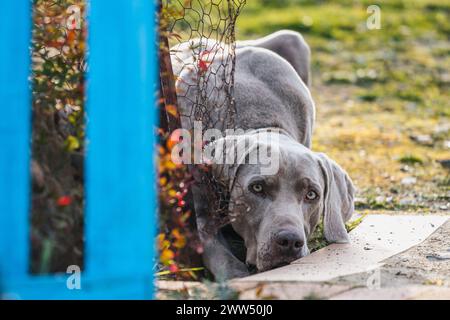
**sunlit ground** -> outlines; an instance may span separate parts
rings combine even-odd
[[[316,103],[317,115],[313,149],[327,153],[349,172],[358,188],[357,207],[361,213],[368,209],[444,213],[448,213],[450,209],[450,180],[449,169],[439,162],[450,158],[450,46],[448,36],[450,32],[450,5],[440,1],[381,1],[381,30],[368,30],[366,25],[368,1],[342,1],[338,4],[325,1],[282,1],[276,6],[264,4],[271,1],[249,1],[238,20],[237,39],[260,37],[280,29],[300,30],[311,47],[313,79],[312,93]]]

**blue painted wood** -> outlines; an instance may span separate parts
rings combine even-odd
[[[5,283],[7,289],[3,293],[4,298],[13,299],[36,300],[36,299],[51,300],[55,299],[60,300],[84,300],[125,299],[144,299],[152,296],[151,285],[148,281],[147,277],[138,277],[134,275],[112,279],[88,279],[83,275],[81,290],[70,290],[66,288],[67,276],[63,274],[58,275],[33,277],[24,278],[20,281],[13,282],[7,281]]]
[[[29,179],[30,103],[29,85],[28,81],[30,61],[29,50],[31,32],[30,27],[30,0],[2,1],[0,3],[0,145],[0,293],[4,285],[1,279],[18,279],[26,276],[28,269],[28,255],[29,247],[28,235]]]
[[[156,74],[157,70],[155,28],[155,8],[154,1],[144,0],[118,0],[114,1],[90,1],[89,59],[88,96],[86,186],[87,196],[85,274],[91,279],[125,279],[132,275],[137,278],[144,278],[150,290],[152,286],[152,268],[156,219],[154,157],[153,153],[155,140],[153,125],[156,118],[155,111]]]
[[[3,114],[0,118],[0,232],[0,293],[14,298],[29,299],[144,299],[153,297],[152,269],[154,254],[154,238],[156,226],[156,193],[154,153],[155,136],[153,130],[156,119],[155,97],[157,64],[156,47],[155,7],[152,1],[141,0],[91,1],[89,13],[90,22],[89,43],[90,48],[88,81],[86,186],[87,190],[85,264],[85,270],[81,277],[81,290],[69,290],[66,285],[67,275],[33,276],[28,275],[28,226],[30,99],[27,79],[29,70],[30,0],[4,1],[0,0],[0,110]]]

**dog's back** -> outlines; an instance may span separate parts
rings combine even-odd
[[[269,41],[256,41],[257,46],[253,46],[249,43],[240,43],[236,51],[236,62],[234,74],[234,87],[231,93],[234,99],[236,115],[233,120],[233,127],[242,130],[276,127],[284,129],[305,146],[310,147],[315,113],[314,104],[307,86],[291,63],[276,52],[263,47]],[[198,106],[200,102],[203,112],[207,111],[208,115],[202,119],[205,127],[223,128],[223,122],[227,117],[229,109],[225,106],[229,101],[227,85],[230,89],[232,69],[230,62],[228,49],[225,45],[212,41],[195,39],[172,48],[176,53],[172,58],[174,71],[178,77],[176,84],[183,128],[193,128],[193,121],[195,117],[194,106]],[[202,97],[208,97],[202,101],[199,101],[200,89]],[[271,41],[281,42],[275,37],[270,37]],[[310,52],[299,52],[300,57]],[[299,61],[309,61],[309,55],[308,59],[300,58]],[[301,68],[309,71],[309,65]],[[285,37],[282,32],[279,36]]]

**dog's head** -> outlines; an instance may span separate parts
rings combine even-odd
[[[232,227],[244,240],[246,248],[246,264],[255,265],[259,272],[289,263],[308,254],[307,240],[317,225],[322,214],[324,225],[324,235],[329,242],[348,243],[348,236],[344,224],[352,215],[354,208],[353,204],[354,188],[350,179],[344,170],[324,154],[313,152],[285,134],[278,132],[265,132],[257,131],[249,134],[224,138],[222,142],[235,140],[234,148],[225,152],[229,155],[232,151],[235,162],[216,164],[214,172],[229,187],[230,199],[229,211],[232,218]],[[277,164],[278,170],[273,171],[274,164],[260,163],[261,148]],[[239,154],[235,149],[240,145],[246,145],[246,151]],[[271,138],[260,140],[261,136]],[[272,172],[266,169],[272,167]]]

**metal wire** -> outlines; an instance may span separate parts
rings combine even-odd
[[[178,111],[183,127],[193,128],[193,121],[201,121],[203,135],[207,129],[219,129],[223,133],[228,129],[234,128],[234,121],[236,113],[234,98],[235,44],[235,31],[236,21],[246,0],[161,0],[162,35],[168,38],[173,71],[177,85]],[[197,165],[193,168],[195,181],[201,189],[206,191],[204,195],[210,205],[209,209],[211,217],[208,221],[209,225],[204,227],[214,233],[219,227],[229,223],[230,217],[228,213],[229,201],[228,188],[209,170]],[[167,90],[162,89],[167,102]]]

